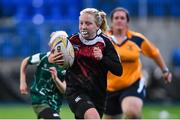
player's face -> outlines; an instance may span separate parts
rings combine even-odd
[[[86,13],[85,13],[81,15],[79,19],[79,28],[80,32],[83,37],[83,38],[87,39],[91,39],[95,37],[96,35],[96,33],[99,28],[96,23],[95,21],[95,17],[93,15]]]
[[[111,25],[114,31],[115,30],[123,30],[127,28],[128,24],[126,14],[124,11],[116,11],[113,16],[112,20]]]

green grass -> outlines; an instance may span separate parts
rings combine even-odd
[[[159,118],[164,119],[180,119],[180,106],[179,104],[169,105],[160,105],[156,104],[152,105],[153,104],[149,105],[146,105],[146,103],[143,109],[142,116],[142,118],[151,119]]]
[[[33,108],[29,105],[1,105],[0,108],[0,119],[15,119],[13,118],[18,119],[36,119],[36,115],[33,110]],[[69,119],[73,118],[73,114],[72,113],[68,107],[67,105],[63,105],[61,111],[61,115],[62,117],[60,118]]]
[[[159,118],[166,119],[164,118],[175,119],[180,119],[180,105],[157,105],[153,104],[153,105],[148,104],[150,105],[145,104],[144,109],[143,107],[142,117],[146,119],[155,119]],[[36,119],[35,112],[34,114],[33,110],[31,106],[21,105],[1,105],[0,108],[0,119],[32,119]],[[61,111],[61,118],[64,119],[72,119],[73,117],[73,115],[67,105],[63,105]]]

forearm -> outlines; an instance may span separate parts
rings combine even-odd
[[[28,63],[28,58],[26,58],[22,61],[20,69],[20,82],[26,82],[26,70]]]
[[[169,71],[167,66],[166,65],[164,60],[161,55],[160,53],[159,55],[154,58],[154,60],[156,63],[161,69],[163,75],[162,75],[165,81],[165,83],[171,83],[172,79],[172,75],[170,71]]]
[[[106,68],[112,73],[116,75],[121,76],[123,71],[122,66],[120,60],[120,58],[117,53],[114,47],[110,41],[106,41],[106,48],[104,49],[104,53],[101,61]]]
[[[114,74],[120,76],[121,75],[123,70],[122,67],[122,66],[119,60],[115,61],[110,60],[108,57],[103,57],[101,61],[105,66],[107,68]]]
[[[22,61],[20,69],[20,86],[19,90],[20,88],[20,93],[23,94],[28,94],[27,86],[26,77],[26,68],[28,64],[28,58],[26,58]]]
[[[168,70],[168,69],[167,65],[166,65],[164,60],[162,56],[160,55],[162,54],[159,54],[155,57],[154,58],[155,63],[159,66],[162,71],[163,72]]]
[[[57,76],[54,80],[55,83],[57,87],[60,91],[61,93],[65,93],[66,87],[66,82],[64,81],[62,82]]]

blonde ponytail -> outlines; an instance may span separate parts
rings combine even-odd
[[[108,28],[106,16],[106,13],[102,11],[101,11],[98,13],[101,18],[101,20],[100,29],[104,32],[106,32]]]

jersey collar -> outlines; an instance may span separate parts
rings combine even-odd
[[[114,35],[109,36],[111,37],[113,42],[118,45],[122,45],[127,39],[129,37],[126,36],[124,37],[121,43],[120,44]]]
[[[95,38],[91,39],[87,39],[89,40],[83,38],[81,34],[79,33],[78,32],[80,40],[83,44],[88,45],[93,45],[97,43],[98,42],[100,42],[104,44],[105,46],[105,43],[103,39],[100,35],[102,32],[100,29],[97,31],[97,36],[96,34]]]

